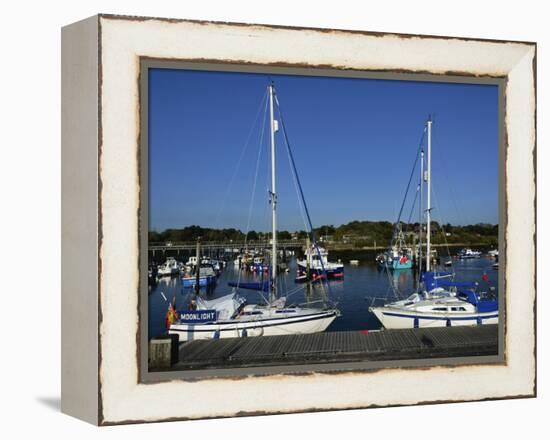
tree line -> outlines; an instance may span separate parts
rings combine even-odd
[[[354,246],[368,246],[389,244],[397,226],[387,221],[353,221],[339,226],[329,225],[324,225],[314,229],[316,239],[323,242],[348,243]],[[239,229],[231,228],[220,229],[208,228],[193,225],[182,228],[167,229],[161,232],[155,231],[149,231],[149,242],[195,242],[199,238],[203,241],[228,242],[243,242],[245,238],[249,241],[266,241],[271,238],[271,234],[266,232],[250,231],[246,234]],[[432,242],[436,244],[453,243],[467,244],[469,243],[493,245],[498,242],[498,225],[482,223],[470,225],[459,225],[443,224],[433,221],[431,225],[432,229]],[[277,237],[281,240],[304,239],[309,235],[305,230],[291,232],[287,231],[277,231]],[[400,223],[400,227],[404,234],[412,241],[414,236],[419,234],[420,223]],[[423,225],[424,234],[427,226]]]

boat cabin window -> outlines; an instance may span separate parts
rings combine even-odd
[[[447,311],[447,308],[445,307],[435,307],[431,309],[434,311]]]
[[[274,313],[295,313],[296,311],[297,310],[289,309],[284,309],[282,310],[278,310]]]
[[[246,311],[248,312],[244,312],[243,315],[259,315],[263,314],[262,311]]]

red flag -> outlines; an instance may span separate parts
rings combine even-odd
[[[487,274],[485,272],[482,276],[482,280],[485,282],[489,282],[489,278]]]

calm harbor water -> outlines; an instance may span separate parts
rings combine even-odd
[[[294,280],[296,273],[296,258],[288,260],[289,272],[281,274],[278,281],[280,292],[279,296],[287,296],[287,305],[321,300],[328,297],[335,302],[342,315],[333,322],[327,331],[350,331],[380,329],[380,323],[367,309],[372,305],[382,305],[385,301],[403,298],[412,293],[416,282],[416,272],[412,270],[399,270],[389,273],[378,268],[374,261],[374,257],[361,260],[358,266],[347,264],[348,259],[341,258],[345,262],[344,279],[329,281],[329,286],[319,283],[309,287],[304,284],[296,284]],[[160,279],[158,285],[151,289],[149,296],[149,338],[166,333],[165,318],[168,305],[163,296],[170,300],[175,297],[177,310],[186,309],[192,289],[183,288],[180,277],[165,277]],[[462,260],[453,259],[453,269],[456,274],[456,279],[462,281],[474,281],[479,283],[479,290],[488,290],[489,285],[498,289],[498,271],[492,268],[495,259],[482,257],[478,259]],[[230,260],[218,279],[216,286],[208,292],[201,290],[207,299],[212,299],[231,293],[232,288],[228,286],[228,281],[236,281],[240,275],[242,281],[260,281],[262,276],[236,269]],[[239,293],[247,298],[249,303],[258,303],[263,301],[260,292],[240,289]],[[487,274],[489,282],[482,281],[483,274]],[[331,253],[330,260],[338,258]]]

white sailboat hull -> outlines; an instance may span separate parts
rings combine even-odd
[[[396,329],[419,328],[455,326],[469,326],[483,324],[498,324],[498,312],[474,313],[451,313],[439,314],[431,312],[423,312],[413,311],[409,312],[398,309],[393,309],[390,307],[374,307],[370,309],[386,329]]]
[[[258,319],[240,319],[200,324],[193,324],[177,323],[170,325],[169,334],[178,334],[180,342],[195,340],[222,338],[269,336],[316,333],[325,331],[338,315],[337,310],[331,310],[327,311],[321,311],[305,315],[300,315],[293,317]]]
[[[178,274],[178,269],[176,268],[171,268],[167,269],[163,268],[162,269],[158,269],[158,273],[157,271],[158,276],[169,276]]]

